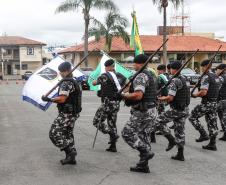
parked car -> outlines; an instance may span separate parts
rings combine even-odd
[[[189,68],[184,68],[181,72],[182,75],[186,77],[186,80],[190,82],[191,85],[193,85],[197,83],[199,78],[201,75],[196,73],[196,72]]]
[[[85,74],[81,81],[82,89],[85,90],[89,90],[90,88],[88,82],[89,75],[92,73],[93,69],[91,68],[80,68],[80,71],[84,74]]]
[[[29,78],[33,73],[30,71],[25,71],[24,75],[22,75],[22,79],[26,80],[30,79]]]

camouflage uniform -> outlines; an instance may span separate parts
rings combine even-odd
[[[158,89],[161,89],[166,83],[168,79],[167,78],[165,74],[162,74],[158,76]],[[165,109],[166,103],[162,101],[158,101],[158,108],[157,106],[158,113],[159,115],[165,111]],[[165,89],[162,89],[160,93],[162,97],[163,96],[167,96],[168,95],[168,91],[167,88],[163,88]]]
[[[219,117],[223,132],[226,133],[226,100],[223,98],[219,97],[220,101],[219,99],[217,111],[218,113],[218,117]],[[226,80],[221,76],[219,77],[220,79],[221,84],[222,84],[226,83],[224,80]],[[225,75],[226,75],[226,74],[222,74]],[[225,93],[226,93],[226,92],[222,92]]]
[[[110,136],[110,141],[113,141],[114,139],[117,135],[117,127],[116,123],[117,119],[117,114],[120,108],[120,101],[111,99],[109,97],[105,97],[101,96],[101,100],[102,102],[95,115],[93,121],[93,125],[99,129],[103,134],[109,134]],[[106,74],[102,74],[97,80],[97,84],[101,84],[101,87],[110,85],[109,82],[109,78]],[[107,119],[107,123],[105,122]],[[122,77],[123,79],[123,76],[119,76]],[[102,91],[104,90],[102,89],[101,89]]]
[[[73,131],[75,122],[79,116],[79,114],[68,113],[64,113],[60,111],[58,116],[54,121],[54,122],[51,127],[49,132],[49,136],[53,144],[63,150],[68,147],[71,149],[75,149],[74,138]],[[59,96],[62,95],[69,96],[69,94],[75,91],[75,89],[73,83],[69,81],[65,81],[60,85],[59,90]]]
[[[189,120],[196,130],[197,130],[201,133],[205,132],[204,128],[201,124],[199,120],[199,118],[205,115],[205,120],[206,120],[209,132],[209,136],[212,137],[217,135],[218,134],[217,119],[217,101],[208,101],[206,102],[202,102],[193,109],[189,118]],[[202,79],[200,89],[204,89],[208,90],[209,88],[209,86],[208,75],[205,75]]]
[[[226,100],[220,100],[219,104],[218,102],[218,107],[217,109],[218,113],[218,117],[219,117],[223,132],[226,132]]]
[[[151,108],[145,111],[141,111],[136,109],[136,106],[132,106],[130,113],[131,113],[130,119],[126,124],[122,131],[122,136],[126,143],[132,147],[133,148],[139,151],[150,151],[151,149],[151,132],[154,131],[154,121],[156,117],[156,108]],[[145,73],[140,73],[135,79],[133,82],[134,91],[141,91],[145,94],[145,87],[147,86],[148,82],[148,77]]]
[[[156,120],[156,130],[160,130],[165,136],[171,134],[171,132],[169,128],[167,127],[167,123],[173,121],[173,122],[175,126],[174,127],[175,141],[178,147],[183,147],[185,144],[185,131],[184,133],[185,127],[185,123],[187,116],[188,118],[189,112],[188,107],[184,107],[184,110],[178,110],[171,106],[171,109],[166,111],[159,115],[159,116]],[[179,90],[184,86],[178,78],[174,78],[171,82],[169,86],[168,87],[168,91],[169,89],[168,95],[175,96],[178,91]]]
[[[102,103],[101,105],[98,109],[93,120],[93,125],[99,129],[102,133],[107,134],[112,134],[116,135],[117,133],[116,120],[117,122],[117,114],[119,110],[120,106],[120,102],[118,101],[110,101],[109,99],[105,98]],[[106,118],[107,120],[107,125],[105,122]]]

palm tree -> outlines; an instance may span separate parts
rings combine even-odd
[[[129,42],[129,36],[125,29],[127,29],[126,28],[128,24],[128,20],[124,17],[119,14],[119,13],[112,10],[108,12],[105,18],[103,23],[95,19],[93,19],[93,23],[94,25],[93,27],[89,29],[89,36],[95,36],[95,40],[98,41],[100,40],[101,36],[104,36],[105,38],[105,48],[109,53],[111,49],[111,47],[113,37],[121,37],[124,41],[124,42],[128,44]]]
[[[88,53],[88,31],[91,17],[90,14],[90,10],[94,8],[99,9],[105,10],[110,9],[116,10],[117,8],[113,1],[111,0],[66,0],[66,1],[61,3],[59,7],[58,6],[55,12],[56,13],[72,11],[76,11],[80,9],[82,10],[84,21],[85,26],[84,37],[84,55],[85,57]],[[87,68],[88,64],[88,63],[86,59],[85,64]]]
[[[158,6],[160,12],[161,12],[163,8],[163,41],[164,43],[167,38],[166,25],[167,27],[167,14],[166,9],[168,5],[168,0],[156,0],[152,0],[154,4]],[[167,62],[167,44],[164,44],[163,49],[163,64],[166,64]],[[182,0],[169,0],[175,7],[175,8],[179,8],[178,7]]]

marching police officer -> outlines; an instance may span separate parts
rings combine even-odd
[[[157,119],[156,120],[156,128],[157,130],[161,130],[164,135],[168,140],[169,144],[166,150],[167,151],[171,150],[174,146],[175,145],[177,145],[178,149],[177,155],[170,157],[175,160],[184,161],[184,156],[185,134],[185,121],[189,114],[188,109],[188,107],[190,103],[190,92],[188,86],[187,86],[185,77],[178,75],[176,78],[172,79],[172,80],[168,87],[168,95],[166,96],[162,96],[158,97],[159,100],[168,102],[170,105],[171,109],[166,111],[159,115]],[[172,75],[176,74],[181,67],[182,66],[181,62],[177,61],[174,61],[171,65],[171,73]],[[174,125],[175,140],[174,138],[171,134],[170,130],[167,126],[167,123],[173,121],[175,126]]]
[[[130,168],[130,171],[148,173],[150,173],[148,162],[152,157],[153,159],[154,154],[151,150],[151,146],[150,135],[154,128],[154,122],[156,115],[156,84],[153,77],[147,69],[138,74],[130,86],[129,93],[122,94],[122,98],[125,99],[126,106],[131,106],[131,114],[130,119],[124,127],[122,131],[122,136],[126,143],[132,147],[140,152],[140,159],[136,166]],[[141,54],[134,57],[134,67],[137,72],[148,59],[147,55]]]
[[[217,69],[216,73],[219,77],[222,85],[221,86],[219,93],[218,104],[218,116],[220,120],[223,132],[224,132],[223,136],[220,138],[219,139],[219,140],[226,141],[226,70],[226,64],[221,64],[215,69]]]
[[[189,120],[196,130],[198,130],[200,134],[200,137],[195,141],[198,142],[202,142],[210,139],[210,141],[208,145],[201,147],[204,149],[216,151],[217,150],[216,143],[216,138],[218,133],[217,122],[217,101],[218,97],[220,80],[219,79],[216,74],[213,73],[209,71],[212,65],[213,64],[209,65],[210,61],[211,60],[204,60],[201,64],[202,72],[205,72],[207,69],[207,72],[203,77],[201,80],[201,84],[198,92],[192,95],[194,98],[199,97],[203,98],[202,99],[201,104],[198,105],[193,109],[189,118]],[[199,118],[205,115],[206,120],[209,132],[209,137],[200,122]]]
[[[65,159],[61,160],[61,165],[70,164],[76,164],[75,158],[77,154],[74,142],[74,138],[73,131],[75,122],[78,118],[81,111],[81,88],[77,81],[73,77],[71,73],[70,75],[71,69],[71,63],[67,62],[64,62],[59,65],[58,69],[60,72],[60,74],[64,80],[60,85],[59,88],[57,97],[51,98],[46,97],[42,95],[42,100],[50,102],[57,103],[59,114],[52,125],[49,132],[49,136],[53,144],[58,147],[62,151],[64,151],[66,155]]]
[[[101,85],[101,90],[99,91],[99,95],[101,98],[102,102],[100,106],[97,111],[93,120],[93,125],[98,129],[104,134],[109,134],[110,138],[109,142],[110,146],[106,151],[113,152],[117,152],[116,145],[117,140],[119,137],[117,133],[117,128],[116,124],[117,118],[117,114],[119,110],[120,106],[120,101],[117,96],[117,92],[119,91],[126,81],[126,79],[122,74],[114,72],[114,60],[110,59],[105,62],[105,67],[106,73],[104,73],[100,76],[98,78],[96,81],[93,81],[93,85]],[[104,123],[107,118],[107,124]]]
[[[160,90],[168,81],[168,79],[166,75],[165,76],[166,72],[166,66],[163,64],[159,64],[161,65],[158,65],[157,69],[158,73],[157,82],[157,89]],[[158,114],[160,115],[163,111],[164,113],[165,107],[165,105],[166,103],[162,101],[158,101],[157,106]],[[160,91],[160,95],[162,96],[166,96],[168,95],[168,91],[166,86],[165,88],[164,88]],[[151,135],[151,141],[152,143],[156,143],[156,141],[155,132],[152,132]],[[156,134],[158,135],[162,135],[161,131],[157,131]]]
[[[166,75],[165,76],[166,72],[166,66],[163,64],[162,64],[157,67],[158,73],[158,90],[160,90],[168,81],[168,79]],[[158,104],[158,112],[159,116],[163,111],[164,113],[165,107],[165,106],[164,102],[161,102],[161,100]],[[166,96],[168,95],[168,91],[167,87],[166,87],[162,89],[160,93],[160,96]]]

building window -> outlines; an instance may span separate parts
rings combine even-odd
[[[32,47],[27,47],[27,55],[34,55],[34,48]]]
[[[15,64],[15,69],[20,70],[20,65],[19,64]]]
[[[11,55],[12,54],[12,50],[11,49],[7,49],[6,51],[6,55]]]
[[[212,62],[215,63],[222,63],[222,58],[223,58],[222,54],[217,54],[214,61]],[[208,54],[208,59],[210,59],[211,60],[214,55],[215,54]]]
[[[22,70],[27,70],[28,69],[28,65],[26,64],[22,64]]]

